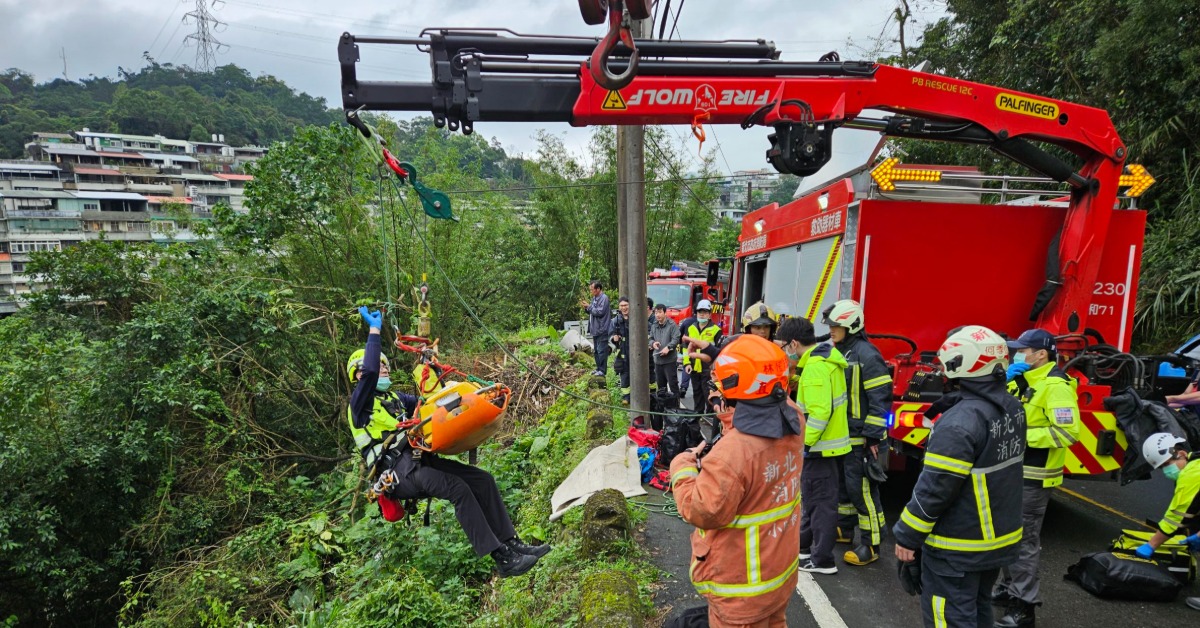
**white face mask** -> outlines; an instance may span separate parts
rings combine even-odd
[[[710,320],[710,315],[706,314],[698,314],[697,317],[698,322],[702,324],[707,324]]]
[[[1026,364],[1026,354],[1019,352],[1014,352],[1012,355],[1012,360],[1011,360],[1013,364]]]

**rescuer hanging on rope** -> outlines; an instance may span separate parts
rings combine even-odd
[[[362,306],[358,311],[370,329],[365,348],[352,354],[347,364],[348,377],[356,384],[348,408],[348,418],[356,447],[363,456],[368,469],[379,474],[373,490],[381,496],[381,509],[387,504],[410,499],[430,497],[449,500],[453,505],[456,517],[478,556],[492,555],[501,576],[513,576],[525,573],[551,549],[548,545],[530,546],[519,540],[492,476],[484,470],[414,448],[405,432],[418,427],[418,420],[405,420],[417,413],[418,399],[414,396],[390,392],[390,365],[381,352],[380,330],[383,316]]]

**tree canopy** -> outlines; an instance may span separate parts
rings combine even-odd
[[[118,79],[91,76],[75,82],[58,78],[38,84],[33,76],[14,67],[0,73],[0,158],[17,158],[23,155],[24,145],[35,131],[66,133],[87,128],[93,131],[145,135],[162,135],[169,138],[208,141],[213,133],[224,135],[226,144],[265,146],[288,137],[297,126],[308,124],[326,124],[341,118],[339,113],[328,108],[324,100],[296,91],[272,75],[251,76],[247,70],[234,65],[221,66],[208,73],[181,66],[152,62],[136,71],[118,70]]]

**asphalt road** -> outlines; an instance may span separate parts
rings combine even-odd
[[[1043,529],[1041,567],[1043,606],[1037,610],[1040,626],[1087,627],[1200,626],[1200,613],[1184,606],[1183,597],[1200,595],[1200,585],[1188,584],[1174,603],[1142,603],[1109,601],[1096,598],[1061,576],[1084,554],[1105,550],[1124,528],[1139,528],[1138,522],[1159,518],[1170,499],[1171,484],[1162,477],[1121,487],[1114,481],[1069,481],[1053,494]],[[794,596],[788,612],[788,626],[809,628],[921,626],[919,599],[905,595],[896,581],[896,565],[890,533],[885,539],[880,560],[866,567],[847,566],[839,561],[839,573],[832,576],[814,575],[815,585]],[[654,600],[662,620],[667,620],[684,609],[704,603],[688,583],[689,538],[691,527],[676,517],[652,512],[645,533],[645,544],[653,550],[657,564],[668,576],[661,581]],[[897,474],[884,485],[884,505],[890,527],[910,495],[915,474]],[[650,502],[663,502],[662,494],[650,488]],[[840,556],[846,546],[838,546],[836,553]]]

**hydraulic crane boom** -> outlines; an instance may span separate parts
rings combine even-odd
[[[835,128],[874,130],[889,136],[985,145],[1034,171],[1071,186],[1070,205],[1060,236],[1048,254],[1046,283],[1034,301],[1030,319],[1057,335],[1082,334],[1127,151],[1106,111],[987,85],[869,62],[840,60],[832,53],[815,62],[780,61],[775,45],[762,41],[635,41],[640,60],[600,58],[605,72],[597,72],[588,57],[601,39],[519,35],[508,31],[436,29],[412,38],[341,36],[338,47],[344,107],[349,115],[357,110],[430,111],[437,126],[470,133],[479,121],[567,122],[573,125],[733,124],[773,127],[767,159],[777,170],[807,177],[829,161]],[[430,55],[430,82],[363,81],[358,79],[359,44],[415,45]],[[1077,155],[1082,163],[1075,168],[1029,140],[1054,144]],[[609,43],[611,53],[632,56],[624,45]],[[868,109],[892,113],[876,119],[864,115]],[[1082,336],[1077,347],[1067,340],[1059,347],[1069,351],[1084,346]],[[606,81],[607,71],[626,71]],[[988,234],[979,234],[985,248]]]

